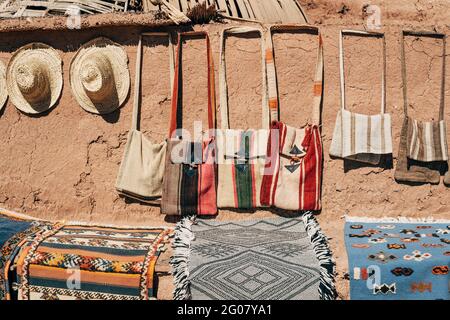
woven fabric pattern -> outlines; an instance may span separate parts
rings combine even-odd
[[[334,279],[334,265],[326,238],[321,232],[314,217],[309,213],[302,217],[290,218],[278,218],[256,221],[222,222],[198,220],[193,224],[191,220],[185,218],[177,227],[174,242],[174,255],[171,262],[175,281],[175,299],[214,300],[312,300],[335,298]]]
[[[153,277],[156,261],[170,231],[165,229],[124,229],[88,226],[63,226],[54,232],[48,233],[31,241],[22,248],[18,260],[19,300],[63,300],[86,299],[139,300],[146,300],[155,296]]]
[[[450,296],[448,288],[450,252],[448,247],[450,243],[450,221],[445,222],[420,221],[414,221],[390,219],[379,219],[349,218],[345,226],[345,239],[347,252],[349,260],[350,286],[350,295],[352,300],[449,300]]]

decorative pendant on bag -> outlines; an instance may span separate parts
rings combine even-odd
[[[300,150],[295,144],[290,152],[290,154],[296,156],[300,158],[305,156],[306,155],[306,151],[302,150]]]
[[[295,143],[292,149],[289,153],[293,156],[290,157],[290,165],[286,165],[285,167],[289,172],[293,173],[300,167],[302,160],[306,154],[306,150],[301,149],[296,146]]]
[[[293,164],[285,166],[285,167],[289,172],[293,173],[300,167],[300,163],[295,163],[297,164]]]

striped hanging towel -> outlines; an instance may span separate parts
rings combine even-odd
[[[323,90],[323,41],[318,28],[309,26],[296,26],[288,25],[272,27],[268,33],[268,48],[266,52],[266,58],[268,77],[269,103],[271,114],[272,124],[269,138],[265,172],[261,188],[261,205],[273,206],[287,210],[321,210],[321,202],[322,161],[323,153],[321,135],[319,127]],[[272,32],[282,32],[280,31],[297,32],[312,32],[318,35],[319,43],[318,54],[314,86],[314,100],[312,117],[304,128],[294,128],[279,121],[279,103],[276,78]]]
[[[215,99],[215,88],[213,60],[209,37],[206,32],[187,32],[178,34],[178,40],[176,64],[174,80],[171,117],[170,129],[164,176],[161,209],[161,213],[169,215],[213,215],[217,214],[216,184],[217,168],[215,159],[216,141],[211,131],[215,129],[216,124],[215,113],[216,108]],[[188,141],[179,134],[180,125],[179,116],[182,107],[181,90],[182,84],[181,69],[182,55],[181,57],[182,36],[202,36],[206,37],[208,72],[208,125],[210,130],[204,134],[202,141]]]
[[[391,115],[384,112],[386,109],[386,47],[384,34],[380,33],[351,30],[342,30],[340,33],[340,71],[341,93],[341,109],[337,116],[333,137],[330,149],[330,155],[334,157],[345,158],[361,162],[376,164],[380,163],[381,155],[392,153]],[[346,110],[345,85],[343,35],[375,36],[382,39],[383,47],[382,91],[381,113],[377,115],[366,115],[356,113]]]
[[[267,101],[266,78],[264,55],[265,46],[263,34],[260,29],[251,27],[232,27],[223,30],[221,41],[219,76],[220,80],[220,94],[221,128],[217,133],[218,153],[218,207],[225,208],[233,208],[246,209],[255,208],[261,206],[260,195],[260,191],[265,162],[265,158],[267,147],[267,143],[269,128],[269,111]],[[252,129],[246,130],[234,129],[230,129],[229,119],[228,92],[226,75],[225,44],[227,35],[245,34],[258,33],[261,37],[262,65],[262,84],[263,88],[262,109],[262,129]]]

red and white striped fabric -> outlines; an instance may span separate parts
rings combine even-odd
[[[261,188],[261,204],[265,206],[273,206],[287,210],[312,210],[316,211],[321,209],[321,191],[323,150],[319,125],[323,89],[323,42],[318,28],[309,26],[289,26],[273,26],[269,32],[268,47],[266,55],[268,78],[268,87],[272,124],[269,139],[265,170]],[[282,31],[295,32],[304,31],[317,33],[319,40],[318,56],[314,86],[314,99],[312,116],[307,125],[301,128],[294,128],[279,121],[279,102],[276,83],[276,73],[272,37],[272,33]]]
[[[278,139],[269,138],[269,143],[274,151],[270,157],[272,161],[268,162],[266,166],[266,174],[263,178],[261,194],[261,201],[263,205],[273,206],[288,210],[321,210],[321,204],[322,154],[322,144],[320,134],[319,126],[309,126],[304,129],[299,129],[288,126],[281,122],[274,122],[272,125],[271,135],[278,131]],[[297,157],[302,154],[301,158]]]

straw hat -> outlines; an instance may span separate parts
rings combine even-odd
[[[13,55],[7,67],[6,75],[8,92],[12,103],[20,110],[26,113],[35,114],[45,112],[54,106],[59,98],[61,93],[63,84],[62,73],[62,62],[56,50],[43,43],[31,43],[18,49]]]
[[[70,68],[70,81],[73,94],[82,108],[92,113],[99,114],[105,114],[113,112],[121,106],[127,98],[130,87],[130,77],[128,67],[128,58],[126,52],[119,45],[104,37],[100,37],[90,41],[82,46],[78,51],[72,61]]]
[[[6,83],[6,68],[4,64],[0,61],[0,111],[2,110],[4,106],[8,96],[7,88]]]

